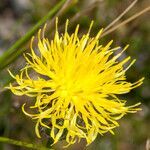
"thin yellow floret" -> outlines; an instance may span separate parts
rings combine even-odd
[[[65,135],[65,139],[69,145],[77,141],[79,142],[81,138],[85,138],[88,144],[94,141],[98,134],[102,135],[107,132],[111,132],[113,134],[113,128],[119,126],[117,120],[123,117],[127,113],[134,113],[141,109],[137,107],[140,103],[130,106],[126,106],[126,100],[120,100],[117,95],[127,93],[131,90],[141,85],[143,81],[143,78],[134,83],[126,82],[126,72],[135,61],[136,60],[131,61],[126,68],[124,66],[132,59],[128,57],[119,62],[118,59],[127,48],[127,46],[120,52],[116,55],[113,55],[115,51],[120,50],[121,47],[111,48],[112,40],[106,46],[100,45],[99,40],[102,31],[101,29],[95,37],[90,37],[90,32],[93,22],[92,22],[88,33],[79,38],[78,35],[79,25],[77,25],[74,33],[70,35],[67,30],[68,24],[68,20],[66,23],[65,33],[60,35],[57,28],[55,33],[54,40],[49,41],[46,37],[41,38],[41,29],[38,33],[38,55],[32,47],[33,37],[31,41],[31,53],[24,55],[27,62],[26,66],[20,71],[20,74],[15,76],[10,72],[11,76],[16,80],[17,84],[15,85],[10,84],[9,87],[14,94],[19,95],[26,95],[30,97],[35,97],[35,102],[33,106],[30,106],[30,109],[35,110],[33,114],[27,113],[25,110],[25,103],[22,108],[24,113],[37,121],[35,129],[36,133],[39,138],[41,137],[39,127],[48,128],[51,136],[54,140],[54,143],[58,142],[61,137]],[[30,75],[29,71],[33,71],[37,74],[34,77]]]

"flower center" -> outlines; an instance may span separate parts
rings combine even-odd
[[[69,96],[69,94],[68,90],[64,89],[65,90],[61,90],[61,97],[65,97]]]
[[[73,93],[72,86],[69,84],[64,83],[64,85],[63,83],[60,87],[60,93],[61,97],[66,98],[67,97],[71,97]]]

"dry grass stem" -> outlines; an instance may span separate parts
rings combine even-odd
[[[122,26],[130,22],[143,14],[149,11],[150,10],[150,6],[146,8],[132,16],[127,19],[119,24],[106,31],[102,33],[101,37],[103,37],[109,34]]]
[[[107,26],[104,28],[104,31],[108,30],[110,28],[118,21],[132,8],[137,2],[139,0],[134,0],[121,14],[113,21]]]

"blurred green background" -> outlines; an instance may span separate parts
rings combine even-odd
[[[128,94],[121,96],[127,100],[128,100],[128,104],[133,104],[140,101],[142,104],[141,106],[143,110],[135,114],[129,114],[119,121],[120,127],[115,129],[115,135],[107,134],[100,136],[89,146],[85,148],[86,144],[84,140],[80,143],[69,147],[70,150],[83,150],[81,149],[95,150],[148,150],[148,140],[150,137],[150,50],[149,46],[150,40],[150,22],[148,18],[150,14],[148,11],[147,13],[127,24],[119,28],[101,39],[101,43],[106,43],[112,39],[114,40],[113,46],[117,46],[119,45],[123,47],[127,44],[131,45],[121,58],[123,58],[129,55],[138,61],[129,69],[127,73],[128,81],[133,82],[144,76],[145,78],[143,85],[133,90]],[[15,41],[21,37],[41,18],[54,6],[60,1],[58,0],[0,0],[0,55],[10,47]],[[23,67],[24,63],[24,59],[21,55],[15,61],[0,72],[0,90],[1,88],[0,97],[0,136],[3,136],[18,140],[25,141],[31,143],[38,143],[46,145],[47,141],[47,138],[38,139],[35,134],[34,129],[35,122],[32,121],[21,112],[21,105],[30,98],[26,97],[20,97],[13,95],[10,91],[2,89],[3,85],[9,82],[10,78],[7,72],[8,68],[14,72]],[[80,25],[80,36],[88,30],[91,20],[94,20],[94,26],[91,33],[94,36],[100,28],[105,27],[113,21],[133,1],[129,0],[77,0],[65,10],[59,18],[59,31],[63,32],[65,22],[66,18],[70,18],[69,33],[73,32],[75,27],[79,23]],[[140,0],[119,22],[119,23],[148,6],[150,2],[149,0]],[[27,149],[12,145],[0,143],[0,150],[12,150]],[[47,35],[50,39],[52,36],[54,31],[53,26],[50,26]],[[62,149],[62,142],[61,142],[54,146],[54,149]],[[29,49],[28,44],[23,48]]]

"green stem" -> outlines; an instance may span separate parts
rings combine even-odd
[[[39,150],[48,150],[50,149],[42,146],[36,145],[38,144],[33,144],[25,142],[19,141],[4,137],[0,137],[0,142],[11,144],[18,146],[25,147],[30,149]]]
[[[27,42],[28,42],[33,35],[40,27],[42,25],[49,19],[59,10],[66,0],[61,0],[56,6],[49,11],[47,15],[45,15],[42,19],[38,21],[36,25],[24,35],[24,36],[14,43],[14,45],[9,48],[9,49],[4,52],[2,56],[0,56],[0,70],[2,70],[4,68],[11,62],[19,55],[24,52],[22,51],[24,50],[19,50],[19,48],[20,48]]]

